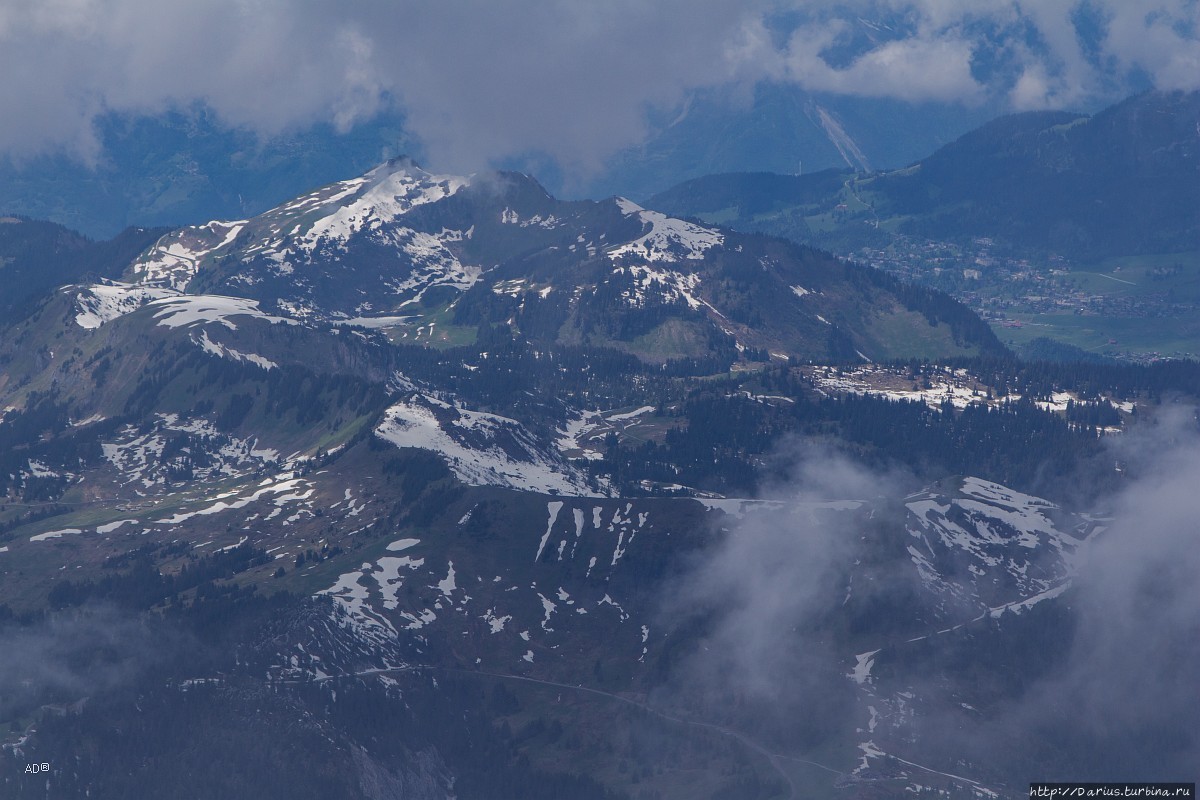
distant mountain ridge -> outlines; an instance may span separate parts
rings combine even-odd
[[[310,187],[338,180],[402,153],[422,154],[421,146],[399,112],[387,111],[342,133],[325,123],[263,140],[250,131],[227,128],[209,108],[178,109],[152,118],[113,114],[99,117],[95,132],[101,148],[95,163],[86,163],[68,154],[54,153],[14,162],[0,157],[0,212],[52,220],[95,238],[106,238],[129,226],[174,226],[255,215],[287,201]],[[544,159],[510,158],[496,166],[535,174],[560,197],[600,197],[615,193],[640,199],[696,175],[740,169],[810,171],[853,163],[857,168],[903,165],[988,118],[994,111],[951,103],[912,104],[884,99],[816,95],[787,83],[762,83],[748,98],[739,90],[696,91],[678,108],[649,119],[647,140],[614,154],[599,173],[579,177]],[[866,163],[847,162],[844,152],[859,151]]]
[[[207,108],[174,110],[152,119],[104,114],[95,125],[101,151],[92,164],[66,153],[52,153],[19,161],[0,158],[0,212],[53,221],[97,239],[111,237],[128,226],[176,226],[221,217],[254,215],[310,188],[358,172],[413,147],[403,130],[403,117],[385,114],[368,125],[341,134],[327,123],[265,141],[250,131],[226,128]]]
[[[1021,249],[1049,251],[1085,260],[1110,255],[1173,252],[1200,249],[1200,92],[1145,92],[1091,116],[1054,111],[1021,113],[997,119],[965,135],[909,167],[860,178],[849,173],[796,177],[713,176],[689,182],[655,196],[647,204],[671,213],[719,219],[726,224],[809,241],[880,242],[888,231],[947,241],[990,236]]]
[[[158,237],[166,233],[165,229],[130,228],[109,241],[97,242],[55,223],[16,217],[0,217],[0,316],[7,317],[19,309],[31,310],[42,294],[62,284],[78,282],[90,276],[94,279],[119,277],[127,264]]]

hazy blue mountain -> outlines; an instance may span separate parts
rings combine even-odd
[[[647,204],[675,214],[705,216],[735,227],[766,231],[804,241],[839,241],[846,247],[882,240],[888,232],[956,242],[986,236],[1028,252],[1052,252],[1082,260],[1125,254],[1179,252],[1200,248],[1200,93],[1149,93],[1128,99],[1092,116],[1066,112],[1032,112],[1002,117],[958,138],[910,167],[863,176],[842,175],[843,187],[833,175],[790,179],[761,176],[716,176],[697,179],[655,196]]]
[[[31,310],[44,293],[59,286],[87,279],[118,278],[130,261],[168,230],[130,228],[109,241],[95,242],[58,224],[15,217],[1,217],[0,223],[0,313],[6,318],[18,312]]]
[[[106,238],[129,226],[175,226],[221,218],[239,218],[259,213],[308,189],[362,171],[387,158],[413,150],[398,116],[386,116],[342,134],[325,124],[263,142],[251,132],[227,128],[202,107],[153,117],[103,116],[98,120],[99,162],[90,166],[67,154],[48,155],[22,161],[0,160],[0,212],[54,221],[95,238]]]
[[[127,226],[196,224],[212,219],[236,219],[260,213],[310,188],[356,173],[399,153],[421,153],[399,113],[385,113],[342,134],[323,124],[264,141],[249,132],[229,129],[201,107],[154,117],[105,116],[99,120],[100,161],[90,167],[67,155],[45,156],[16,163],[0,159],[0,212],[51,220],[96,238],[107,238]],[[729,90],[696,92],[681,109],[654,120],[646,143],[616,154],[599,174],[583,177],[566,173],[546,160],[515,160],[505,166],[536,174],[555,194],[575,198],[618,195],[640,198],[701,174],[748,170],[792,172],[853,165],[857,169],[903,166],[992,116],[986,108],[972,109],[953,104],[915,106],[897,101],[814,96],[792,85],[762,84],[746,96]]]
[[[697,93],[674,119],[662,120],[646,144],[620,153],[608,166],[606,172],[585,186],[591,195],[622,194],[642,199],[684,180],[714,173],[743,172],[807,173],[832,168],[866,171],[906,166],[995,115],[994,106],[971,108],[956,104],[912,103],[887,99],[868,99],[813,94],[793,85],[764,83],[744,95],[732,90]]]

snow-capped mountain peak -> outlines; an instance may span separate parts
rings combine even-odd
[[[388,162],[345,184],[345,194],[338,195],[336,203],[326,202],[322,204],[322,212],[334,204],[332,212],[315,220],[305,233],[297,239],[299,247],[308,253],[325,242],[343,244],[353,235],[364,230],[375,230],[398,219],[416,207],[446,199],[470,184],[471,177],[430,174],[407,159]],[[288,205],[280,208],[280,212],[299,210]]]
[[[623,197],[616,197],[615,202],[625,217],[637,217],[648,229],[639,237],[609,251],[609,257],[617,262],[630,258],[652,262],[675,262],[682,259],[693,260],[703,259],[707,250],[724,243],[724,236],[717,230],[670,217],[660,212],[649,211]]]
[[[307,325],[385,328],[405,343],[461,344],[499,325],[517,336],[610,345],[656,362],[687,357],[710,357],[717,348],[725,359],[786,359],[869,353],[874,358],[912,355],[896,345],[927,338],[896,336],[887,319],[919,310],[903,299],[883,300],[857,284],[835,292],[848,279],[843,267],[827,256],[763,238],[749,237],[649,210],[621,197],[599,202],[556,200],[530,177],[509,172],[470,176],[434,174],[403,158],[387,162],[358,177],[324,186],[250,219],[186,227],[163,236],[126,270],[123,283],[79,289],[75,319],[91,329],[173,293],[247,299],[265,316],[294,319]],[[965,337],[926,312],[926,320],[956,349],[970,350]],[[897,322],[902,328],[916,324],[908,317]]]

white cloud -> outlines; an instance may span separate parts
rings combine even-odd
[[[1114,100],[1147,80],[1159,89],[1200,89],[1200,4],[1192,0],[1035,0],[848,0],[798,4],[810,10],[812,22],[794,33],[788,52],[792,78],[810,89],[866,96],[883,96],[911,100],[955,100],[969,102],[982,96],[1007,97],[1014,109],[1093,106]],[[850,29],[856,18],[890,21],[895,35],[878,37],[873,47],[839,70],[831,67],[817,55]],[[1008,59],[1010,69],[989,76],[990,84],[981,85],[970,70],[975,57],[989,49]],[[1101,28],[1095,37],[1086,30],[1089,19]]]
[[[1135,72],[1167,89],[1200,86],[1200,5],[1190,0],[1089,0],[1087,8],[1108,26],[1094,53],[1082,48],[1076,23],[1081,0],[717,0],[698,6],[690,0],[609,0],[605,2],[510,0],[503,2],[371,0],[349,4],[320,0],[298,4],[277,0],[201,0],[170,4],[154,0],[3,0],[0,4],[0,105],[7,111],[0,132],[0,153],[20,155],[61,148],[96,158],[93,122],[103,112],[146,114],[204,103],[228,124],[270,135],[323,120],[346,128],[397,101],[438,166],[468,169],[515,154],[544,153],[571,169],[587,168],[645,136],[647,108],[671,109],[695,89],[771,79],[792,81],[809,90],[914,101],[970,102],[1007,97],[1016,108],[1086,104],[1102,87],[1121,86]],[[974,62],[983,46],[1003,54],[1012,68],[980,78]],[[827,50],[858,34],[851,58],[829,59]],[[795,30],[777,30],[786,15]]]
[[[1104,50],[1125,69],[1143,69],[1160,88],[1192,90],[1200,86],[1200,9],[1200,3],[1183,0],[1160,0],[1160,2],[1115,4],[1110,8],[1111,20]]]
[[[1040,731],[1053,738],[1055,724],[1068,731],[1066,756],[1086,752],[1094,772],[1099,764],[1148,764],[1165,774],[1192,769],[1200,755],[1200,740],[1193,724],[1200,710],[1194,667],[1200,655],[1200,582],[1200,529],[1195,525],[1200,508],[1195,488],[1200,478],[1200,442],[1194,409],[1168,405],[1159,410],[1157,420],[1144,421],[1113,446],[1135,479],[1110,498],[1112,521],[1083,549],[1073,592],[1067,596],[1074,622],[1062,645],[1063,660],[1017,703],[992,733],[1007,727],[1010,732],[986,743],[982,752],[995,752],[1011,731]]]
[[[830,66],[820,53],[832,43],[838,27],[815,32],[803,28],[791,38],[787,60],[788,77],[810,90],[859,96],[896,98],[909,101],[976,101],[983,95],[983,88],[971,75],[972,45],[967,41],[949,36],[937,38],[916,37],[883,43],[854,60],[849,66],[840,69]]]
[[[1047,108],[1053,102],[1048,78],[1042,65],[1035,64],[1026,67],[1009,94],[1011,104],[1018,110],[1031,110]]]
[[[678,103],[687,89],[739,79],[744,62],[757,58],[763,44],[754,5],[730,0],[706,4],[702,15],[686,0],[590,3],[520,0],[504,3],[437,2],[288,3],[281,0],[198,0],[184,4],[139,0],[7,0],[0,12],[0,105],[13,110],[0,130],[0,151],[22,154],[57,145],[93,153],[92,122],[103,111],[154,113],[169,107],[206,103],[228,124],[250,128],[267,135],[324,118],[344,127],[372,114],[391,98],[398,98],[434,156],[463,163],[530,150],[543,150],[565,161],[586,161],[639,138],[646,106]]]
[[[712,615],[707,639],[684,666],[688,690],[725,692],[734,687],[738,693],[773,707],[772,715],[802,698],[834,694],[841,677],[839,660],[827,650],[828,640],[810,635],[811,629],[845,593],[847,570],[860,554],[862,517],[849,510],[857,503],[899,494],[897,476],[874,472],[824,448],[800,444],[795,466],[787,472],[787,483],[768,490],[767,495],[780,502],[779,508],[760,507],[729,526],[733,529],[679,574],[664,596],[663,622],[669,626],[697,616]],[[832,684],[830,669],[837,674]]]

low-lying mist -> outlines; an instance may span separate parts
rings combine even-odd
[[[1019,613],[986,614],[948,633],[929,623],[921,584],[908,554],[903,501],[912,477],[879,473],[831,451],[809,449],[793,457],[796,468],[743,514],[725,518],[710,547],[686,563],[664,593],[660,616],[681,644],[657,700],[746,733],[793,756],[834,745],[847,755],[836,767],[848,770],[858,764],[858,744],[871,740],[883,751],[932,768],[972,772],[995,786],[1017,786],[1036,780],[1192,780],[1200,760],[1200,679],[1200,433],[1193,409],[1164,412],[1110,441],[1112,459],[1131,475],[1102,508],[1069,509],[1103,518],[1096,533],[1080,548],[1069,590]],[[851,679],[858,648],[884,647],[869,686]],[[908,715],[876,723],[868,705],[895,709],[898,695]],[[915,629],[932,633],[916,647],[907,643]],[[1064,496],[1085,496],[1087,488],[1079,485]]]

